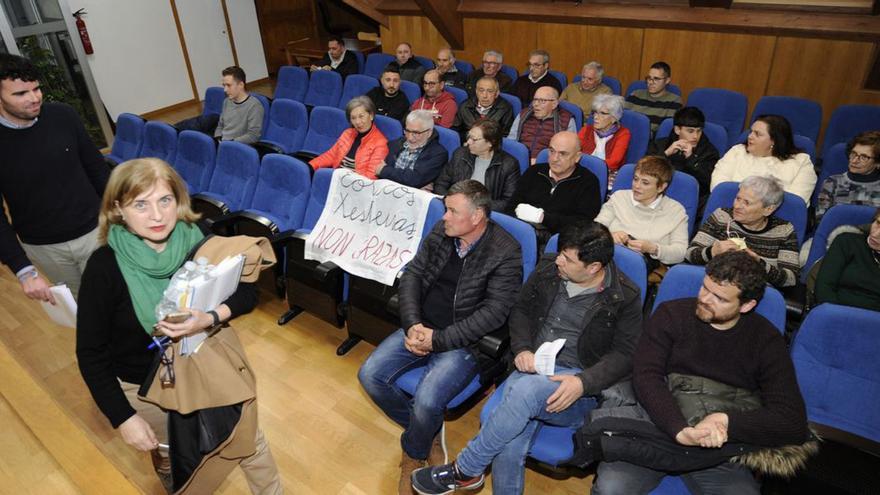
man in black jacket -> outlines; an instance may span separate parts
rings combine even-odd
[[[366,392],[389,417],[403,427],[400,493],[411,493],[410,473],[429,459],[433,464],[446,462],[442,434],[443,416],[447,404],[490,364],[476,348],[477,342],[486,334],[503,326],[522,282],[522,256],[519,244],[502,228],[490,220],[489,193],[483,185],[473,179],[454,184],[445,198],[446,212],[422,244],[414,259],[408,264],[400,282],[400,316],[402,328],[384,340],[361,367],[358,377]],[[416,366],[427,366],[427,371],[411,400],[394,383],[401,374]]]
[[[376,170],[376,174],[379,178],[392,180],[398,183],[417,188],[421,188],[433,182],[439,174],[448,160],[448,152],[439,140],[439,134],[434,128],[434,120],[432,114],[426,110],[416,110],[409,113],[405,120],[404,136],[388,143],[389,152],[384,161]]]
[[[400,73],[396,69],[389,67],[385,68],[380,78],[380,86],[374,87],[365,95],[370,98],[375,105],[377,114],[387,116],[397,120],[404,124],[404,120],[409,111],[410,103],[406,95],[399,90],[401,79]]]
[[[328,40],[328,51],[324,56],[317,64],[310,67],[310,71],[323,70],[331,70],[338,73],[344,79],[348,76],[359,72],[358,62],[354,52],[347,50],[341,37],[334,35]]]
[[[493,475],[493,493],[516,494],[523,492],[524,461],[535,434],[542,423],[578,428],[583,424],[587,412],[596,406],[596,396],[603,390],[626,378],[632,369],[632,357],[641,328],[642,313],[639,289],[613,263],[614,242],[607,228],[595,222],[579,221],[564,228],[559,239],[559,253],[555,258],[545,257],[521,290],[509,320],[511,347],[516,369],[505,382],[503,397],[479,433],[451,464],[423,468],[412,473],[413,486],[419,494],[441,494],[457,488],[475,489],[483,483],[483,471],[491,464]],[[564,338],[564,343],[555,358],[555,366],[535,357],[542,345]]]
[[[498,81],[494,78],[486,76],[476,82],[475,95],[464,102],[457,112],[451,128],[459,133],[463,143],[467,137],[467,134],[474,124],[485,119],[496,121],[500,125],[502,134],[506,136],[509,132],[514,119],[513,108],[507,101],[499,97],[500,91]]]
[[[601,198],[598,179],[584,167],[578,166],[581,155],[580,144],[576,133],[564,131],[553,136],[548,147],[549,153],[548,163],[536,164],[530,167],[519,180],[516,191],[509,203],[509,212],[516,215],[519,219],[529,222],[535,226],[540,245],[545,244],[551,235],[560,231],[563,226],[580,218],[591,220],[595,218],[601,207]]]
[[[0,259],[18,278],[23,291],[32,299],[55,302],[48,283],[65,283],[77,297],[81,275],[91,254],[97,247],[98,209],[109,175],[109,169],[86,131],[75,110],[66,104],[53,102],[44,104],[39,72],[26,58],[0,53],[0,161],[0,203],[6,203],[12,223],[7,222],[6,213],[0,213]]]

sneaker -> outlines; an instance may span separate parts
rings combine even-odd
[[[469,478],[460,474],[454,463],[437,466],[429,466],[415,470],[412,474],[412,487],[419,495],[441,495],[450,494],[457,490],[475,490],[481,487],[484,482],[484,474]]]
[[[403,452],[400,464],[401,471],[398,488],[398,495],[412,495],[412,489],[411,478],[413,471],[424,466],[425,466],[425,461],[409,457],[405,452]]]
[[[427,461],[427,465],[441,465],[449,463],[447,448],[445,438],[445,422],[437,435],[433,440]]]

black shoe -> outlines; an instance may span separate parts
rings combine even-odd
[[[475,490],[481,487],[484,482],[484,474],[474,477],[464,477],[455,467],[455,463],[437,466],[429,466],[415,470],[411,475],[413,489],[421,495],[439,495],[452,494],[456,489],[465,490]]]

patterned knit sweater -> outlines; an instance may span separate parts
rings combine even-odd
[[[867,175],[855,175],[848,172],[831,176],[825,179],[817,199],[816,212],[816,221],[817,225],[828,209],[837,204],[843,204],[864,205],[880,207],[880,171]]]
[[[745,239],[747,247],[760,257],[766,270],[769,283],[777,287],[793,286],[796,282],[799,270],[797,237],[793,224],[770,215],[767,225],[763,229],[756,231],[747,229],[733,219],[732,208],[721,208],[714,211],[710,217],[703,223],[686,251],[685,259],[692,264],[705,265],[712,257],[711,248],[714,243],[736,237]]]

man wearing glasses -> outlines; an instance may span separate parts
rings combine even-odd
[[[646,89],[639,89],[632,92],[626,99],[625,108],[644,114],[650,119],[652,137],[664,119],[673,117],[676,111],[682,106],[680,96],[667,90],[667,87],[671,81],[671,68],[667,63],[660,61],[653,64],[645,77]]]
[[[448,159],[447,149],[440,144],[438,134],[434,129],[434,123],[432,114],[425,110],[416,110],[407,115],[405,123],[404,136],[388,143],[389,152],[384,161],[375,172],[380,179],[388,179],[412,187],[421,188],[433,182],[437,178]]]
[[[456,59],[451,49],[447,48],[443,48],[439,50],[435,63],[436,68],[439,72],[442,80],[447,87],[455,87],[461,89],[465,89],[467,81],[467,76],[456,68],[455,63]]]
[[[424,96],[415,101],[409,110],[425,110],[430,112],[433,117],[435,124],[448,128],[452,126],[457,110],[457,105],[454,96],[450,93],[444,90],[445,86],[443,82],[440,78],[439,70],[433,69],[426,72],[424,76],[423,87]]]
[[[472,128],[474,124],[485,119],[493,120],[497,122],[503,135],[508,135],[514,119],[513,108],[507,101],[499,97],[500,90],[497,79],[486,76],[477,81],[475,95],[463,103],[456,114],[452,127],[461,134],[462,142],[466,139],[468,131]]]
[[[528,61],[528,72],[517,79],[511,88],[510,93],[519,98],[524,107],[528,106],[534,97],[536,91],[541,87],[548,86],[554,88],[558,94],[562,92],[561,84],[557,78],[549,73],[549,64],[550,58],[549,53],[544,50],[535,50],[530,53]]]
[[[575,120],[572,114],[563,108],[558,108],[559,102],[557,89],[546,86],[540,88],[536,91],[530,107],[524,109],[514,120],[508,138],[518,141],[525,145],[530,151],[530,162],[534,165],[538,154],[550,144],[551,138],[561,131],[577,132]]]
[[[500,70],[503,63],[503,55],[499,52],[490,50],[484,53],[482,60],[482,66],[471,73],[468,79],[467,86],[467,90],[470,97],[474,97],[477,81],[484,77],[490,77],[497,80],[501,91],[505,91],[510,87],[512,80],[509,76]]]

